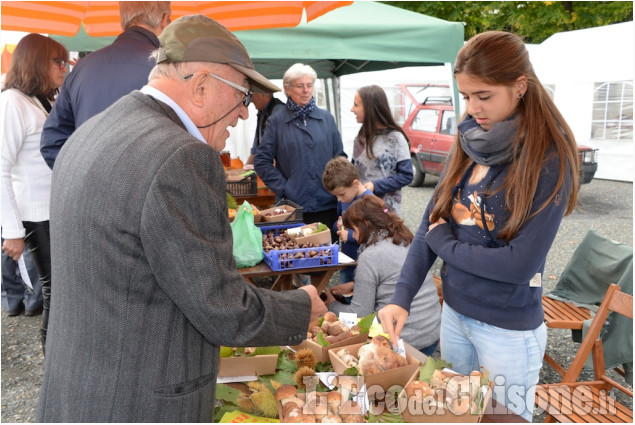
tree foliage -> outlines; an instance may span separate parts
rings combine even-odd
[[[463,1],[388,1],[383,3],[450,21],[465,23],[465,41],[478,33],[490,30],[498,30],[512,32],[524,38],[527,43],[540,43],[555,33],[624,22],[633,20],[633,2],[627,1]]]

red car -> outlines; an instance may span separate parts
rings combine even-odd
[[[423,185],[426,174],[440,175],[456,137],[456,121],[455,112],[451,96],[443,95],[432,95],[423,97],[423,102],[417,101],[412,91],[417,89],[416,94],[420,94],[426,90],[435,89],[438,93],[439,89],[448,90],[448,86],[438,85],[405,85],[399,85],[402,93],[402,98],[407,98],[412,106],[402,126],[410,141],[410,148],[414,177],[409,186],[416,187]],[[597,149],[592,149],[586,146],[578,145],[580,164],[580,184],[590,183],[597,169]]]

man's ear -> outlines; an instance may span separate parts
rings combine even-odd
[[[207,74],[202,72],[198,72],[193,75],[188,86],[189,96],[190,100],[195,106],[200,107],[204,107],[205,97],[206,91],[211,89],[210,85],[208,82],[208,78]]]

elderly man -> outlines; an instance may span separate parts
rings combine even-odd
[[[233,258],[231,229],[228,222],[224,172],[219,154],[228,136],[227,127],[247,118],[251,91],[272,92],[278,88],[256,72],[243,45],[225,28],[203,15],[185,16],[169,25],[160,37],[161,46],[147,86],[126,96],[84,124],[69,139],[57,159],[53,175],[51,215],[51,240],[54,294],[38,417],[43,422],[211,422],[220,346],[252,346],[298,344],[306,335],[309,323],[327,310],[313,287],[279,293],[253,287],[242,280]]]

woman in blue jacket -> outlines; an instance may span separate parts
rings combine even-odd
[[[531,422],[534,404],[535,386],[538,381],[547,338],[541,301],[543,272],[547,255],[564,215],[572,211],[576,203],[578,182],[577,146],[572,132],[535,74],[522,39],[510,33],[488,32],[472,37],[458,53],[454,75],[460,92],[466,101],[467,113],[458,127],[457,139],[443,175],[425,212],[403,268],[390,304],[378,313],[382,324],[391,337],[400,333],[408,315],[411,302],[437,256],[444,261],[441,271],[444,301],[440,336],[441,356],[463,375],[484,366],[498,388],[494,396],[511,410]]]
[[[332,228],[338,217],[336,208],[337,204],[336,197],[323,188],[322,177],[326,163],[336,156],[346,156],[343,150],[343,144],[334,118],[328,111],[318,108],[312,94],[317,74],[310,66],[298,63],[291,66],[283,75],[283,86],[287,98],[286,108],[270,117],[262,140],[254,155],[254,168],[263,181],[276,195],[276,201],[288,199],[302,206],[304,210],[303,219],[306,223],[321,222]],[[333,240],[337,240],[337,235],[333,235]]]

